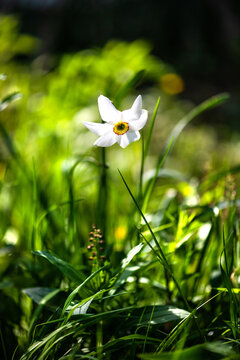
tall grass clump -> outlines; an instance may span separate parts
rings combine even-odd
[[[0,287],[1,359],[169,359],[239,359],[239,353],[239,164],[224,161],[217,167],[209,166],[189,174],[189,163],[195,170],[194,155],[205,145],[207,149],[204,155],[214,164],[208,145],[215,142],[207,128],[202,127],[202,143],[184,142],[195,151],[186,159],[182,153],[187,149],[178,147],[193,120],[197,125],[191,129],[196,135],[200,127],[200,120],[228,99],[227,93],[213,96],[195,107],[180,103],[159,87],[159,78],[173,71],[169,66],[150,56],[147,44],[140,42],[131,44],[111,42],[104,49],[63,56],[51,71],[45,73],[37,61],[31,70],[19,65],[12,59],[0,57],[5,72],[0,77],[1,102],[0,115],[1,156],[0,161],[0,266],[1,278]],[[143,106],[149,112],[147,125],[141,129],[141,140],[132,142],[126,149],[116,145],[109,147],[92,147],[95,137],[84,128],[82,121],[101,123],[95,102],[101,93],[109,97],[120,111],[128,108],[138,89],[143,90]],[[174,116],[169,118],[170,125],[165,122],[170,108]],[[11,31],[16,31],[14,22],[9,17]],[[10,69],[17,75],[12,79]],[[146,87],[151,80],[153,87]]]

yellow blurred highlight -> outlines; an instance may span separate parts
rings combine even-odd
[[[162,88],[163,91],[168,94],[173,95],[181,93],[184,89],[184,82],[182,78],[178,75],[173,73],[169,73],[164,75],[160,78],[160,84]]]
[[[121,225],[116,228],[114,233],[115,239],[115,250],[117,251],[121,251],[123,249],[123,245],[122,241],[124,240],[127,233],[127,229],[126,226],[122,225]]]
[[[115,233],[114,234],[117,239],[122,240],[125,238],[127,231],[127,230],[126,226],[120,225],[122,226],[118,226],[115,230]]]

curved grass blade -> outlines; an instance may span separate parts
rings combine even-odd
[[[228,93],[223,93],[214,96],[206,100],[199,105],[197,106],[193,109],[185,116],[179,121],[170,134],[166,142],[165,147],[163,153],[167,147],[168,148],[169,144],[172,140],[173,138],[173,146],[176,141],[178,137],[186,126],[196,117],[202,113],[213,108],[218,106],[222,104],[230,98],[228,97],[230,97]]]
[[[144,144],[144,138],[142,135],[142,155],[141,164],[140,175],[139,196],[141,200],[142,194],[142,189],[143,177],[145,161],[148,153],[149,147],[150,142],[154,125],[157,113],[159,106],[160,101],[160,97],[159,97],[156,104],[152,117],[148,130],[146,140]]]
[[[160,102],[160,97],[159,97],[156,104],[152,117],[151,122],[149,126],[146,138],[144,150],[144,157],[143,162],[145,162],[146,157],[148,153],[150,141],[151,139],[152,133],[156,118]]]
[[[22,94],[20,92],[16,92],[14,93],[13,93],[5,97],[0,103],[0,111],[2,111],[8,107],[11,103],[22,98]]]
[[[159,346],[157,350],[158,354],[165,350],[169,348],[174,342],[177,343],[177,339],[180,334],[185,331],[188,331],[188,326],[190,331],[191,322],[195,319],[196,312],[203,307],[212,300],[221,294],[223,293],[221,292],[220,292],[215,295],[191,311],[191,312],[188,316],[175,326],[171,332],[168,335],[162,342]]]
[[[213,359],[237,359],[234,355],[238,355],[232,351],[232,345],[224,344],[221,342],[214,342],[210,343],[207,343],[193,346],[189,348],[181,350],[178,350],[174,352],[167,352],[159,354],[145,354],[139,355],[141,359],[146,360],[192,360]],[[231,357],[232,354],[235,357]]]
[[[190,307],[186,298],[183,292],[170,267],[163,251],[157,239],[148,222],[136,200],[133,195],[124,178],[119,169],[118,170],[120,175],[131,197],[134,202],[137,209],[143,219],[145,223],[148,228],[158,250],[158,253],[154,251],[161,263],[172,278],[184,302],[188,310],[191,311]],[[147,242],[148,246],[151,243]],[[152,245],[150,249],[153,249]]]
[[[173,143],[173,138],[172,138],[168,145],[167,149],[165,151],[162,156],[159,157],[159,158],[155,172],[155,174],[150,181],[146,187],[143,199],[143,207],[142,205],[143,212],[146,212],[147,206],[154,186],[160,170],[164,164],[167,157],[169,153]]]
[[[127,83],[126,82],[122,88],[120,88],[120,89],[115,97],[114,105],[118,108],[121,102],[128,93],[134,88],[138,85],[144,76],[145,72],[145,70],[141,70],[134,74],[133,76]]]
[[[174,145],[178,137],[186,126],[196,117],[205,111],[209,110],[215,107],[220,105],[229,99],[229,94],[223,93],[212,97],[209,99],[203,102],[199,105],[193,109],[185,116],[179,121],[170,134],[167,140],[162,153],[159,158],[157,163],[155,175],[152,179],[147,185],[145,191],[143,205],[143,210],[145,213],[149,199],[156,181],[159,171],[163,165],[165,160],[171,149]]]
[[[62,316],[70,304],[71,302],[77,294],[81,289],[82,288],[90,281],[100,272],[104,270],[107,266],[108,265],[105,265],[92,274],[86,279],[78,286],[76,287],[68,297],[63,307],[62,314]]]
[[[226,246],[226,242],[224,230],[223,231],[223,250],[222,252],[224,256],[225,264],[225,271],[222,264],[221,257],[220,258],[220,268],[224,283],[227,289],[229,295],[230,301],[230,305],[229,312],[230,310],[231,328],[234,339],[237,339],[238,325],[238,314],[239,304],[236,295],[233,290],[233,285],[230,276],[230,269],[228,263]],[[227,242],[232,238],[232,234],[231,233],[228,237]]]

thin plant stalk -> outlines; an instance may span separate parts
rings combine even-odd
[[[139,201],[141,204],[142,198],[142,193],[143,181],[144,165],[144,132],[142,133],[141,150],[141,164],[140,173],[139,190]]]
[[[97,227],[100,228],[105,239],[106,241],[106,225],[107,205],[108,201],[107,180],[107,175],[106,154],[106,150],[103,146],[103,148],[101,148],[101,171],[99,187],[98,199],[97,214]]]

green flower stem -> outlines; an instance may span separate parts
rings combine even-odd
[[[108,196],[107,185],[107,175],[106,154],[106,148],[102,147],[101,150],[101,171],[99,187],[98,199],[97,214],[97,227],[101,229],[103,236],[106,241],[106,225],[107,205],[108,201],[107,200]]]
[[[141,145],[142,143],[141,150],[141,160],[140,177],[139,188],[139,192],[138,197],[140,205],[142,201],[143,190],[142,192],[143,182],[144,165],[145,160],[144,153],[144,133],[142,133],[142,137],[141,140],[142,138]]]
[[[99,360],[102,359],[102,353],[103,337],[103,322],[104,321],[100,320],[97,325],[96,334],[96,345],[97,353],[97,357]]]

